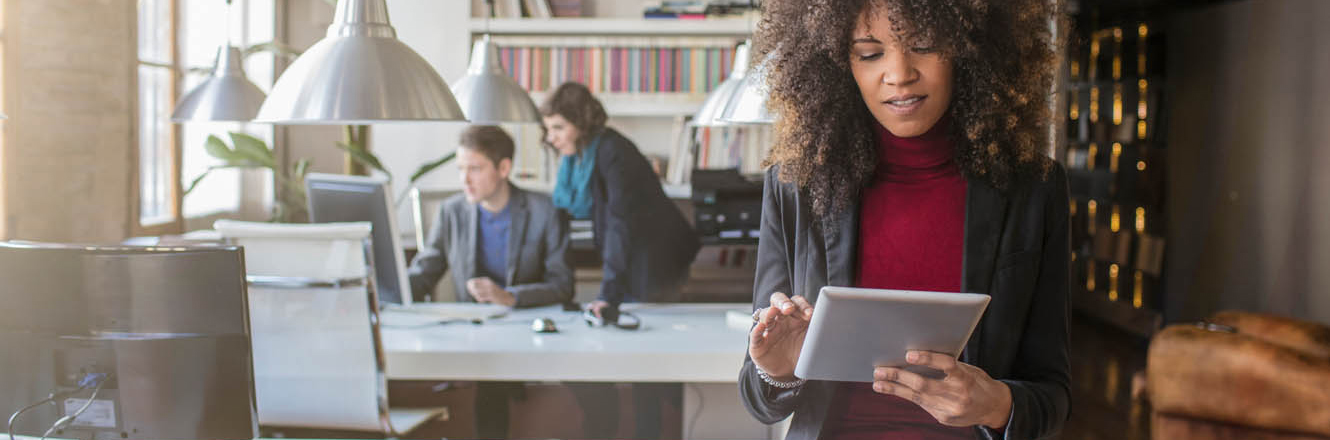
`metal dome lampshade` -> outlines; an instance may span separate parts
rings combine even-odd
[[[469,67],[465,75],[454,83],[452,90],[466,117],[471,123],[492,125],[500,123],[538,123],[542,120],[529,94],[504,71],[500,63],[497,48],[490,40],[490,36],[486,34],[474,44]]]
[[[231,121],[242,122],[254,119],[266,96],[257,86],[248,80],[243,69],[241,50],[233,46],[226,45],[219,47],[213,72],[207,79],[192,90],[180,100],[171,116],[172,122],[201,121]]]
[[[768,87],[765,80],[766,74],[772,61],[778,54],[779,50],[772,50],[753,71],[746,75],[737,92],[733,95],[722,111],[719,120],[726,123],[756,125],[772,124],[775,118],[768,109],[767,104]]]
[[[389,21],[385,0],[339,0],[333,24],[329,26],[326,36],[303,53],[278,80],[260,110],[256,121],[278,124],[310,124],[361,125],[398,121],[465,121],[463,113],[446,84],[428,62],[398,39]]]
[[[693,126],[723,126],[732,124],[720,119],[725,107],[740,89],[744,80],[748,73],[751,41],[745,41],[736,48],[732,70],[727,78],[710,93],[690,122]]]

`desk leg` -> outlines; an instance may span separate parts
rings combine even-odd
[[[737,385],[733,383],[686,383],[683,392],[683,438],[690,440],[745,439],[760,439],[783,440],[788,426],[788,420],[771,426],[760,423],[749,414],[740,400]]]

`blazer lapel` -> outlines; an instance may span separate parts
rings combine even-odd
[[[513,199],[510,203],[510,217],[511,221],[507,246],[505,284],[507,286],[512,286],[515,282],[521,247],[528,218],[525,194],[514,186],[510,186]]]
[[[967,188],[962,277],[962,291],[969,293],[988,293],[992,280],[999,246],[1006,219],[1007,199],[999,190],[982,181],[970,179]],[[978,352],[983,335],[988,313],[986,312],[966,346],[962,360],[975,366],[983,354]]]
[[[847,214],[840,216],[840,220],[834,225],[824,225],[823,230],[823,236],[826,249],[827,277],[827,285],[838,286],[852,286],[854,282],[855,266],[859,212],[859,202],[855,199],[846,209]],[[816,295],[818,292],[809,292],[809,295]]]
[[[453,276],[464,276],[463,282],[476,276],[477,258],[479,251],[477,247],[478,223],[478,209],[482,209],[476,204],[467,203],[465,211],[461,216],[462,222],[460,230],[461,239],[459,241],[463,253],[460,260],[464,265]]]

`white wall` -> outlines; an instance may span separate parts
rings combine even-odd
[[[1323,24],[1330,21],[1330,2],[1319,0],[1250,0],[1228,3],[1182,14],[1168,27],[1169,171],[1168,298],[1172,319],[1196,319],[1222,309],[1254,310],[1330,322],[1330,201],[1330,124],[1330,31]]]

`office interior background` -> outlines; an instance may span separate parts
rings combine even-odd
[[[1330,321],[1330,183],[1330,94],[1330,2],[1319,0],[1071,0],[1069,29],[1059,29],[1063,59],[1048,152],[1069,171],[1072,196],[1072,342],[1073,412],[1061,438],[1164,438],[1177,433],[1207,438],[1326,438],[1330,427],[1313,416],[1263,424],[1216,410],[1162,412],[1148,400],[1150,344],[1167,326],[1200,321],[1227,309],[1296,319],[1310,334],[1298,372],[1316,391],[1296,402],[1330,402],[1330,360],[1325,327]],[[221,44],[254,49],[241,55],[245,76],[266,94],[299,53],[324,37],[335,16],[335,0],[2,0],[0,9],[0,166],[0,240],[108,245],[211,229],[216,220],[301,220],[303,202],[278,209],[283,176],[302,162],[310,172],[391,176],[398,230],[407,254],[414,253],[418,224],[408,188],[423,194],[457,192],[458,169],[449,161],[412,182],[413,172],[453,151],[465,123],[399,122],[349,129],[341,125],[278,125],[238,122],[171,122],[178,101],[209,77]],[[387,0],[396,38],[420,55],[449,85],[466,75],[474,44],[488,33],[505,71],[539,103],[562,79],[588,83],[607,106],[609,125],[627,134],[659,169],[661,184],[705,237],[683,295],[694,303],[742,303],[752,300],[754,237],[726,235],[714,215],[752,200],[699,197],[735,183],[707,172],[734,168],[739,176],[757,175],[771,138],[769,125],[699,126],[689,122],[732,69],[738,45],[751,35],[758,11],[737,0],[724,14],[708,9],[671,10],[660,2],[601,0],[530,2],[497,0],[493,19],[482,0]],[[421,425],[408,438],[472,437],[470,384],[438,385],[442,381],[393,380],[394,405],[449,408],[449,415]],[[579,438],[572,395],[554,383],[530,383],[526,400],[513,404],[512,436]],[[520,186],[548,193],[558,164],[536,123],[504,123],[517,145],[513,180]],[[234,145],[230,132],[243,132],[270,147],[271,166],[229,167],[205,147],[210,135]],[[665,438],[694,436],[687,403],[666,409]],[[599,274],[595,262],[576,264],[578,302],[594,300]],[[620,76],[608,55],[620,50],[651,53],[655,60]],[[381,168],[354,159],[340,144],[354,139],[375,155]],[[1274,375],[1278,360],[1243,370],[1257,378]],[[585,69],[551,67],[550,60],[577,60]],[[746,418],[742,407],[730,407],[723,414]],[[328,437],[339,433],[315,429],[305,434]],[[630,433],[627,411],[620,432]],[[684,401],[708,394],[688,391]],[[733,340],[742,356],[742,335]]]

